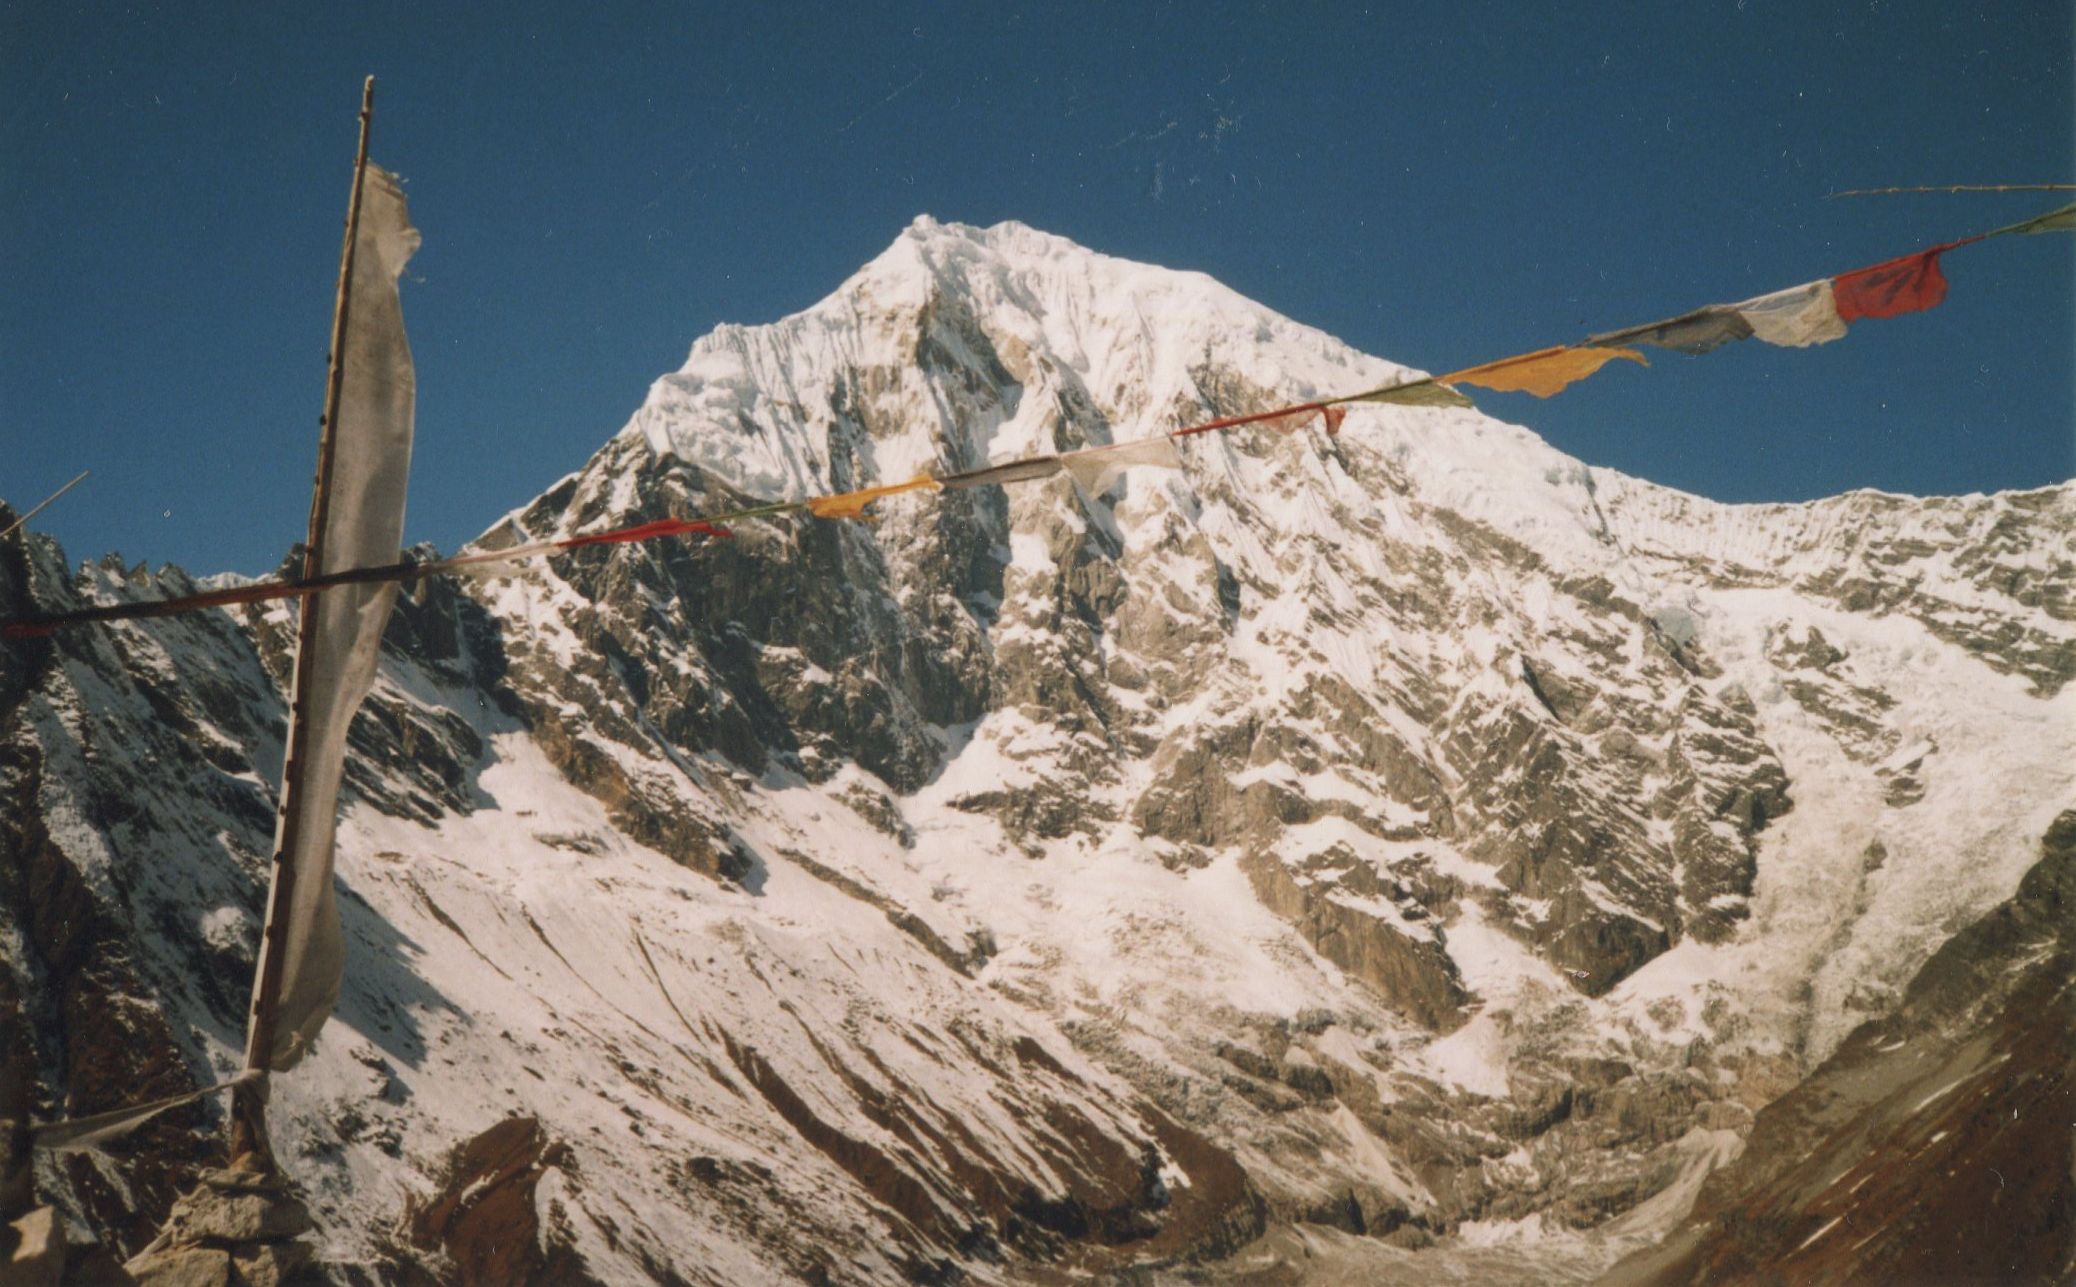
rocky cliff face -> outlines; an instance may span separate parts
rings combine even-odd
[[[1669,1284],[1751,1280],[1933,1282],[2062,1282],[2076,1272],[2076,949],[2076,812],[2058,818],[2015,896],[1947,942],[1913,979],[1896,1011],[1857,1030],[1806,1081],[1759,1113],[1743,1156],[1704,1183],[1691,1220],[1675,1239],[1618,1265],[1613,1281]]]
[[[377,691],[356,725],[339,865],[352,961],[339,1013],[309,1065],[276,1089],[276,1132],[342,1274],[441,1280],[984,1281],[1159,1264],[1190,1275],[1265,1274],[1325,1248],[1356,1263],[1588,1275],[1669,1228],[1754,1119],[1900,992],[1954,931],[2011,895],[2074,784],[2076,490],[1928,501],[1861,493],[1804,506],[1724,507],[1588,467],[1475,412],[1359,407],[1340,431],[1191,438],[1179,473],[1135,468],[1092,494],[1071,478],[889,501],[877,525],[783,517],[715,543],[589,549],[519,573],[431,588],[398,611]],[[771,326],[715,331],[588,465],[485,534],[490,545],[1091,445],[1389,380],[1399,371],[1192,276],[1113,261],[1013,224],[981,231],[921,221],[826,302]],[[237,1049],[282,730],[288,615],[252,610],[73,634],[0,654],[0,938],[41,1113],[83,1112],[210,1077]],[[43,1172],[79,1229],[134,1247],[208,1149],[209,1111],[195,1109],[101,1158]],[[0,604],[160,595],[185,578],[107,563],[74,575],[42,539],[1,549]]]

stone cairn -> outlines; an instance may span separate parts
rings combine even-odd
[[[249,1154],[225,1168],[201,1171],[193,1188],[177,1201],[157,1239],[120,1268],[104,1248],[88,1244],[68,1245],[64,1220],[53,1207],[36,1204],[26,1121],[0,1118],[0,1287],[53,1287],[89,1283],[105,1287],[316,1287],[327,1281],[313,1261],[314,1247],[299,1238],[314,1227],[308,1211],[285,1178]]]
[[[278,1171],[258,1169],[251,1158],[241,1158],[229,1168],[201,1171],[195,1186],[176,1203],[158,1237],[124,1267],[140,1287],[287,1287],[324,1281],[312,1266],[313,1246],[297,1239],[314,1226],[307,1209]]]

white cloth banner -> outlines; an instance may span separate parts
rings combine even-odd
[[[1066,453],[1058,457],[1059,463],[1092,498],[1107,491],[1125,468],[1141,465],[1180,469],[1184,464],[1171,436],[1162,436],[1148,439]]]
[[[409,221],[404,195],[394,177],[372,165],[366,168],[347,299],[341,383],[335,424],[330,503],[322,536],[320,574],[393,563],[399,559],[414,420],[415,374],[402,320],[397,280],[421,240]],[[343,940],[333,886],[333,854],[339,792],[349,725],[373,681],[380,642],[399,587],[390,584],[340,587],[305,601],[304,610],[316,612],[316,644],[310,672],[295,677],[306,707],[305,755],[293,800],[295,848],[288,858],[295,870],[292,897],[279,911],[286,940],[271,1052],[248,1051],[248,1064],[283,1071],[299,1062],[335,1006],[343,971]]]
[[[1847,325],[1837,312],[1831,280],[1821,280],[1758,297],[1731,306],[1751,327],[1754,335],[1766,343],[1792,347],[1806,347],[1834,341],[1847,335]]]
[[[249,1070],[230,1079],[181,1094],[88,1116],[51,1123],[38,1127],[32,1132],[33,1147],[52,1152],[89,1151],[128,1133],[161,1113],[263,1078],[263,1072]]]

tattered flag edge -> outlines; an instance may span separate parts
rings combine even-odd
[[[72,1152],[97,1148],[138,1128],[160,1114],[265,1078],[268,1074],[261,1070],[247,1070],[227,1080],[179,1094],[86,1116],[42,1124],[31,1128],[32,1147],[49,1152]]]

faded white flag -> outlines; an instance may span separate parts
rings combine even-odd
[[[32,1139],[35,1147],[52,1152],[70,1152],[94,1150],[129,1133],[160,1113],[195,1102],[259,1078],[263,1073],[249,1070],[229,1079],[184,1093],[88,1116],[46,1124],[35,1129]]]
[[[395,177],[371,165],[366,168],[348,295],[329,507],[322,538],[320,573],[398,562],[413,434],[415,375],[401,314],[397,280],[421,240],[409,221],[405,198]],[[333,856],[338,800],[348,729],[374,678],[381,637],[399,587],[389,584],[341,587],[316,596],[305,610],[316,612],[316,647],[309,673],[296,675],[296,687],[306,695],[306,751],[294,799],[294,896],[280,912],[286,943],[271,1052],[248,1051],[248,1064],[279,1071],[296,1065],[328,1018],[338,997],[343,968],[343,940],[333,887]]]
[[[1750,326],[1756,337],[1769,344],[1792,347],[1806,347],[1835,341],[1847,334],[1847,325],[1838,314],[1831,280],[1825,279],[1747,300],[1731,306]]]
[[[1091,497],[1104,494],[1125,468],[1141,465],[1178,469],[1183,468],[1183,462],[1172,437],[1165,436],[1066,453],[1058,457],[1059,463]]]

